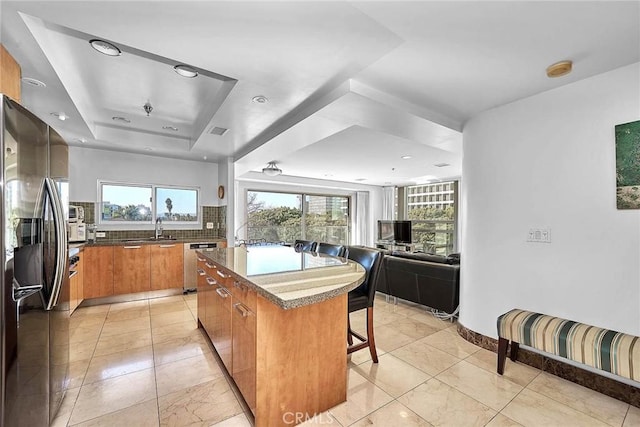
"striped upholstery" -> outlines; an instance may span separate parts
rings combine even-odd
[[[514,309],[500,316],[497,321],[498,336],[505,339],[559,356],[636,381],[640,381],[640,338],[635,336],[529,311]]]

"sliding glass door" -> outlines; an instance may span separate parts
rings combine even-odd
[[[296,239],[313,240],[332,243],[349,244],[349,197],[333,195],[313,195],[298,193],[269,192],[249,190],[247,194],[247,240],[255,242],[278,242],[292,244]]]
[[[349,244],[349,198],[344,196],[305,195],[305,200],[303,221],[304,223],[304,239],[337,244]]]

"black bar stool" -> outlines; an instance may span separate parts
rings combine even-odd
[[[327,254],[328,255],[340,257],[345,257],[346,251],[346,247],[342,245],[338,245],[321,242],[317,244],[317,250],[316,248],[317,253]]]
[[[373,308],[377,283],[380,273],[382,267],[383,255],[382,251],[370,248],[349,246],[347,249],[347,258],[361,264],[366,270],[365,280],[359,287],[349,292],[348,297],[348,343],[347,354],[368,347],[374,363],[378,363],[378,359],[375,344],[373,324]],[[366,320],[367,318],[367,336],[365,337],[353,331],[350,326],[349,313],[361,310],[367,308]],[[362,342],[353,345],[353,336]]]

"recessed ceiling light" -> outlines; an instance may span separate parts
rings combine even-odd
[[[560,77],[570,73],[572,69],[572,61],[568,60],[564,60],[553,64],[546,68],[546,75],[550,78]]]
[[[263,104],[268,102],[268,98],[262,95],[257,95],[259,96],[254,96],[251,100],[255,103]]]
[[[52,112],[50,114],[58,118],[59,120],[64,121],[69,117],[63,112]]]
[[[84,138],[75,138],[74,141],[78,142],[83,144],[87,142],[88,141]]]
[[[439,164],[434,164],[435,167],[446,167],[451,165],[447,163],[437,163]]]
[[[173,126],[163,126],[162,129],[169,130],[176,132],[179,130],[179,129]]]
[[[131,123],[132,122],[128,119],[124,117],[117,116],[113,116],[115,117],[112,117],[112,120],[119,122],[127,123]]]
[[[145,147],[144,150],[149,151],[153,151],[153,148],[149,147]]]
[[[364,178],[359,178],[357,179],[354,180],[360,182],[367,180]]]
[[[46,87],[46,84],[43,82],[39,80],[33,78],[27,77],[23,77],[21,80],[25,83],[32,86],[38,87],[42,87],[42,88]]]
[[[188,78],[194,78],[198,76],[198,71],[192,67],[183,64],[179,64],[179,65],[174,66],[174,71],[181,76]]]
[[[393,183],[388,181],[383,183],[386,185],[389,185]]]
[[[93,39],[89,41],[89,42],[94,49],[99,52],[106,55],[111,56],[120,56],[122,52],[118,47],[111,43],[103,40],[97,39]]]
[[[203,160],[207,160],[207,156],[203,156]]]
[[[410,159],[413,157],[409,155],[405,155],[400,158],[402,159],[406,159],[404,160],[408,159]]]
[[[333,177],[333,175],[331,174],[324,174],[325,177]]]

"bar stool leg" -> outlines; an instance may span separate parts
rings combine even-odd
[[[373,363],[378,363],[377,350],[376,352],[375,344],[373,324],[373,307],[367,307],[367,339],[371,356]]]

